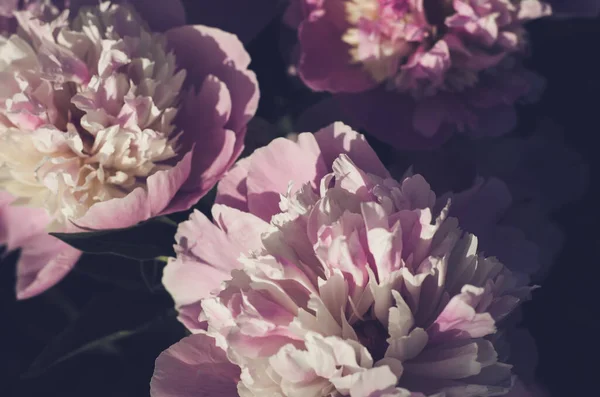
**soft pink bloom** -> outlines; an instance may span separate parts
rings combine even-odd
[[[250,59],[239,40],[232,34],[205,26],[182,26],[183,14],[165,12],[160,21],[149,9],[151,1],[132,2],[149,15],[150,28],[131,5],[106,2],[92,6],[71,5],[78,13],[71,14],[46,3],[15,13],[22,32],[0,39],[0,74],[2,89],[0,93],[0,187],[4,200],[12,205],[2,207],[0,219],[1,242],[11,249],[22,248],[18,269],[17,296],[25,298],[39,294],[60,280],[75,265],[80,253],[45,233],[129,227],[149,218],[188,209],[213,187],[241,153],[247,124],[257,108],[258,90],[255,75],[247,69]]]
[[[550,6],[537,0],[512,1],[508,0],[432,0],[296,0],[290,7],[286,20],[291,24],[299,22],[298,33],[301,53],[298,66],[299,75],[312,90],[333,92],[351,121],[386,142],[399,147],[437,146],[456,131],[475,136],[496,136],[510,131],[516,123],[515,102],[536,99],[543,85],[542,78],[523,68],[521,61],[527,52],[528,43],[524,23],[551,14]]]
[[[296,142],[280,138],[238,163],[220,184],[213,212],[214,224],[198,211],[179,227],[177,257],[169,262],[162,281],[174,298],[183,321],[194,334],[160,355],[150,389],[153,396],[233,395],[230,385],[236,382],[239,396],[317,396],[342,395],[371,397],[382,396],[496,396],[509,392],[514,382],[510,365],[500,361],[492,339],[507,317],[531,293],[525,279],[479,251],[477,237],[460,229],[460,218],[451,217],[453,201],[444,196],[442,204],[421,175],[412,175],[400,181],[393,180],[363,137],[339,122],[314,134],[298,134]]]

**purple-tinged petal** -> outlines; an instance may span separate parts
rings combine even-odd
[[[236,384],[239,377],[239,368],[229,362],[223,350],[216,346],[214,338],[201,334],[186,337],[163,352],[156,360],[154,373],[150,385],[150,396],[155,397],[196,397],[200,396],[223,397],[234,397],[238,396]]]
[[[232,107],[231,115],[225,127],[239,133],[248,121],[252,118],[257,109],[259,96],[258,85],[254,73],[246,69],[250,62],[250,58],[239,39],[234,35],[218,29],[198,25],[175,28],[167,32],[167,37],[171,48],[175,51],[178,65],[187,71],[187,82],[197,87],[201,87],[208,75],[213,75],[230,88]]]
[[[389,177],[389,173],[379,159],[377,155],[367,142],[364,136],[356,132],[350,127],[340,122],[337,122],[326,127],[315,133],[315,137],[326,165],[330,167],[335,159],[341,154],[346,154],[351,157],[353,162],[359,167],[365,171],[383,178]]]
[[[80,218],[76,220],[75,225],[94,230],[124,228],[132,226],[147,219],[173,212],[167,207],[185,181],[190,172],[192,152],[186,154],[180,162],[170,169],[156,172],[147,179],[147,191],[142,188],[137,188],[123,198],[117,198],[95,204]]]
[[[202,329],[197,317],[201,310],[199,301],[220,288],[222,282],[228,279],[232,270],[241,266],[237,259],[243,253],[247,253],[252,250],[259,250],[262,246],[260,235],[267,230],[269,224],[251,214],[221,205],[215,205],[212,210],[216,225],[212,223],[200,211],[194,211],[190,216],[189,220],[181,223],[178,228],[175,238],[177,243],[175,250],[177,254],[177,258],[171,258],[164,270],[162,282],[173,298],[180,314],[180,320],[191,330]]]
[[[17,198],[5,192],[0,192],[0,244],[5,245],[8,251],[13,250],[28,243],[33,237],[44,233],[46,228],[50,221],[50,218],[44,209],[9,205]]]
[[[243,142],[243,136],[237,136],[235,132],[224,127],[227,123],[232,109],[230,92],[226,86],[215,77],[209,76],[204,82],[197,94],[189,92],[182,107],[177,119],[177,124],[185,133],[180,140],[182,147],[193,148],[192,162],[190,175],[176,197],[177,210],[184,210],[193,205],[212,188],[232,164],[240,153],[238,148]],[[198,109],[206,109],[201,118],[198,117]]]
[[[247,186],[248,192],[248,207],[251,213],[266,221],[270,221],[271,216],[279,211],[279,195],[287,192],[289,184],[293,183],[292,191],[295,191],[307,182],[317,184],[319,176],[324,175],[326,167],[323,161],[316,153],[311,153],[301,149],[299,144],[283,138],[277,138],[267,146],[256,150],[252,156],[248,174]]]
[[[250,165],[250,158],[244,158],[236,163],[226,174],[222,180],[217,184],[217,195],[215,201],[216,204],[222,204],[244,211],[249,211],[248,207],[247,198],[248,194],[246,182]]]
[[[340,39],[344,32],[343,27],[336,26],[341,13],[345,13],[342,2],[328,1],[327,4],[340,3],[325,10],[313,11],[310,17],[304,20],[299,27],[299,38],[302,48],[302,53],[298,68],[300,75],[305,83],[312,89],[316,91],[345,92],[359,92],[372,88],[377,84],[359,64],[352,64],[350,60],[350,47]]]
[[[251,213],[245,212],[225,205],[216,204],[212,208],[213,221],[240,250],[241,253],[247,253],[261,250],[263,246],[262,239],[262,235],[269,228],[269,224]]]
[[[16,291],[18,299],[27,299],[42,293],[56,284],[73,268],[81,255],[81,252],[54,237],[47,234],[40,234],[30,239],[21,249],[19,260],[17,263],[17,280]]]

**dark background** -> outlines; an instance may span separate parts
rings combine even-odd
[[[172,301],[160,286],[161,265],[152,261],[140,262],[115,257],[86,255],[73,272],[57,286],[41,296],[20,302],[14,300],[14,263],[19,253],[11,253],[0,265],[0,395],[20,397],[39,396],[147,396],[155,358],[159,353],[185,335],[172,313]],[[563,250],[542,287],[524,309],[525,323],[535,338],[539,353],[538,380],[555,396],[596,395],[600,327],[598,319],[598,268],[600,261],[596,251],[600,245],[597,190],[599,165],[598,143],[600,107],[600,24],[595,20],[542,20],[530,25],[533,48],[532,67],[548,79],[548,88],[540,104],[522,109],[522,120],[549,116],[565,128],[565,144],[578,150],[590,169],[590,185],[584,198],[557,211],[553,216],[567,236]],[[285,135],[296,116],[317,96],[306,91],[286,74],[287,66],[280,52],[282,33],[279,21],[275,21],[247,46],[253,60],[251,67],[258,75],[262,96],[258,115],[275,126],[268,132],[249,133],[248,146],[254,147],[266,144],[276,134]],[[174,230],[167,227],[141,237],[170,246],[173,241]],[[210,195],[198,205],[205,213],[210,206]],[[198,20],[191,5],[187,13],[191,24]],[[186,219],[186,214],[178,214],[172,218],[178,221]],[[390,153],[382,149],[383,162]],[[556,190],[561,189],[561,180],[556,180]]]

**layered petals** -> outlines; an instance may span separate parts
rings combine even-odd
[[[215,346],[213,339],[204,335],[193,335],[185,338],[161,354],[156,361],[157,369],[150,385],[150,392],[153,397],[188,397],[200,395],[230,397],[236,394],[235,382],[239,376],[239,368],[229,363],[222,350]]]
[[[314,90],[334,93],[349,120],[387,143],[400,148],[421,148],[425,146],[437,146],[456,131],[476,137],[502,135],[513,129],[516,123],[515,104],[520,101],[534,101],[543,88],[543,80],[523,67],[522,60],[527,54],[528,43],[524,23],[552,14],[550,4],[536,0],[516,2],[500,0],[477,1],[471,0],[441,1],[326,0],[322,1],[297,0],[289,8],[285,19],[298,28],[300,54],[298,66],[299,75],[307,86]]]
[[[150,218],[188,209],[210,190],[241,154],[247,124],[258,106],[258,89],[255,75],[247,69],[250,60],[240,41],[232,34],[204,26],[184,26],[185,17],[181,3],[156,5],[150,0],[127,2],[90,2],[82,0],[69,2],[69,9],[61,10],[48,2],[32,2],[27,8],[13,13],[22,31],[0,41],[2,90],[0,112],[0,170],[3,176],[0,189],[14,198],[14,203],[2,209],[3,242],[11,249],[23,248],[23,261],[30,236],[20,236],[27,225],[17,222],[21,213],[28,212],[36,238],[47,232],[77,232],[130,227]],[[52,262],[53,255],[66,255],[72,262],[77,258],[55,244],[43,254],[28,255],[27,270],[18,273],[32,281],[45,265],[31,261]],[[63,276],[74,265],[61,258],[53,277],[43,276],[46,288]]]
[[[493,338],[505,319],[531,293],[526,281],[497,260],[479,252],[479,238],[460,229],[461,215],[453,218],[451,200],[439,209],[439,200],[424,178],[417,174],[396,182],[390,176],[361,136],[339,122],[314,134],[299,134],[296,142],[279,140],[259,150],[232,170],[232,181],[224,180],[212,222],[197,213],[179,226],[177,256],[166,267],[164,280],[180,311],[180,320],[192,331],[209,339],[240,372],[236,392],[241,396],[327,396],[331,394],[353,396],[491,396],[507,394],[513,386],[512,368],[499,357]],[[266,207],[257,207],[252,194],[269,192],[279,197],[278,208],[270,202],[270,196],[259,196]],[[222,271],[218,284],[207,285],[207,276],[216,269]],[[171,372],[170,363],[156,363],[155,376]],[[276,179],[252,177],[275,169]],[[198,315],[196,324],[190,326],[190,315]],[[236,203],[237,208],[227,207],[226,202]],[[198,396],[203,389],[196,386]]]

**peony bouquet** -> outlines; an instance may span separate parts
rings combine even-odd
[[[593,61],[587,57],[564,66],[543,33],[561,27],[564,40],[597,34],[599,1],[521,0],[221,0],[217,2],[182,0],[0,0],[0,292],[0,299],[6,299],[8,336],[0,344],[7,366],[0,365],[16,395],[60,395],[186,397],[532,397],[589,395],[562,365],[553,353],[581,343],[563,335],[568,324],[569,309],[587,301],[579,267],[565,271],[566,262],[583,262],[592,242],[581,227],[591,209],[572,207],[572,202],[586,203],[591,151],[582,143],[588,112],[582,95],[561,95],[555,75],[577,76],[577,67]],[[592,76],[581,92],[600,86]]]

